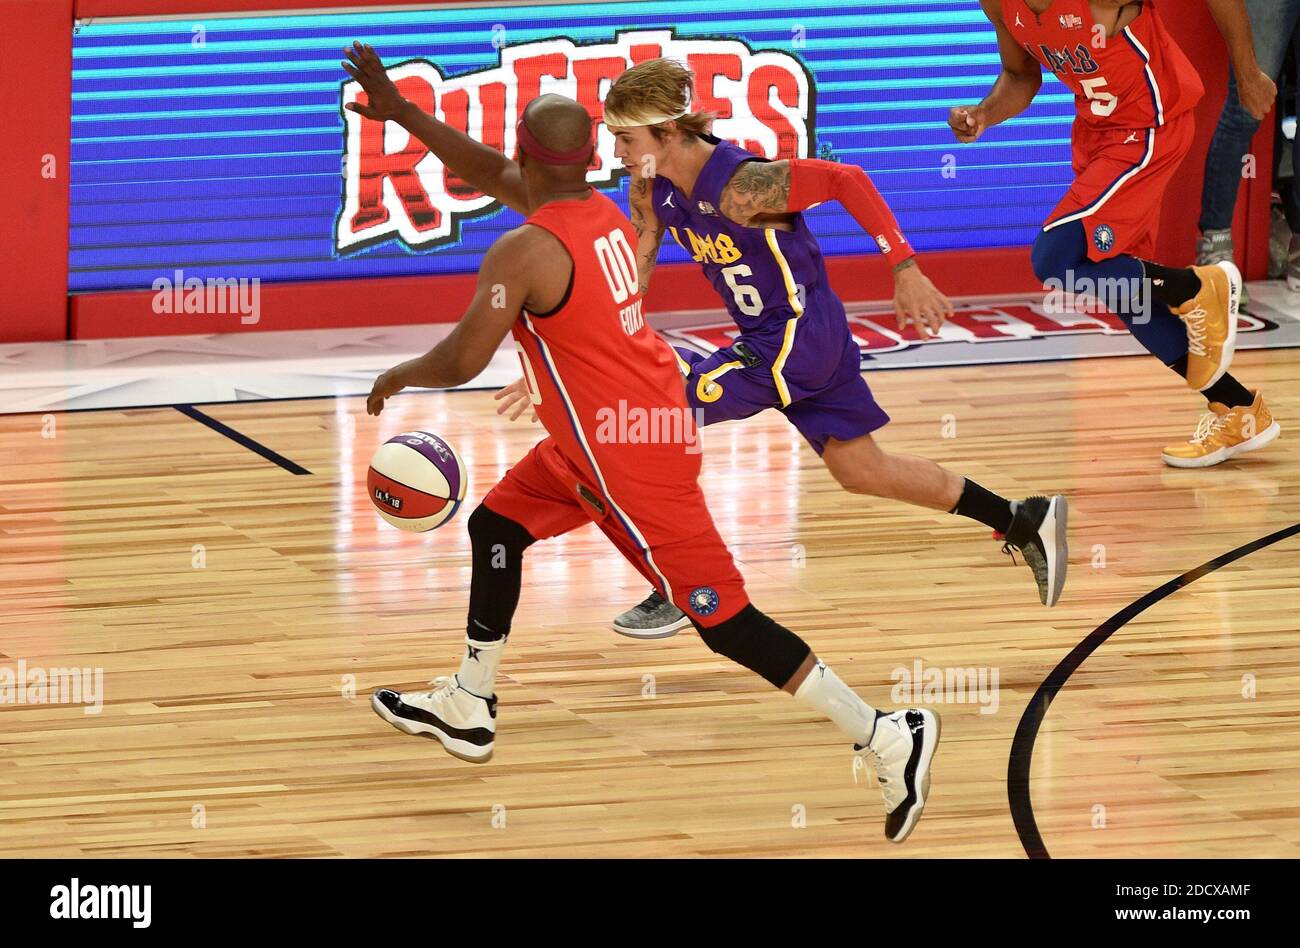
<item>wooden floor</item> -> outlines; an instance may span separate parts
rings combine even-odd
[[[895,668],[975,668],[998,673],[997,706],[947,702],[930,806],[912,838],[900,848],[883,841],[881,804],[837,731],[745,670],[713,656],[693,633],[642,644],[610,633],[606,620],[645,593],[638,578],[590,528],[533,549],[499,687],[501,727],[493,762],[472,766],[390,728],[371,713],[367,696],[377,685],[417,685],[458,665],[469,576],[464,518],[427,536],[404,535],[379,522],[364,493],[364,467],[378,442],[409,427],[441,433],[464,453],[474,503],[538,433],[495,418],[489,393],[402,395],[379,420],[365,416],[362,399],[224,404],[204,411],[312,471],[297,477],[171,408],[61,414],[49,439],[38,415],[0,417],[0,665],[102,667],[106,698],[98,716],[74,706],[0,705],[0,856],[660,855],[1023,856],[1007,799],[1008,752],[1023,709],[1050,669],[1105,619],[1174,576],[1300,519],[1300,350],[1241,353],[1234,372],[1264,389],[1286,432],[1272,448],[1214,470],[1177,472],[1160,465],[1160,446],[1193,429],[1201,403],[1147,358],[874,373],[869,380],[895,419],[880,438],[889,449],[925,454],[1007,495],[1067,491],[1073,512],[1071,580],[1057,609],[1040,608],[1026,568],[1012,565],[986,531],[962,519],[843,494],[778,413],[707,431],[704,476],[716,520],[738,557],[756,603],[801,634],[870,702],[890,707]],[[1044,841],[1054,856],[1300,856],[1300,537],[1288,538],[1207,575],[1123,625],[1069,680],[1045,718],[1033,756],[1032,800]]]

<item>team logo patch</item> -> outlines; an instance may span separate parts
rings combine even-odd
[[[711,587],[697,587],[690,593],[689,604],[692,610],[701,616],[709,616],[717,610],[720,600],[716,591]]]
[[[1094,243],[1098,250],[1103,252],[1107,252],[1114,246],[1115,236],[1113,231],[1108,225],[1102,224],[1095,228],[1093,235]]]

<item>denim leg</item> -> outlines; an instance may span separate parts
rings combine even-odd
[[[1235,76],[1229,68],[1228,94],[1207,154],[1199,226],[1202,231],[1230,228],[1242,177],[1243,159],[1259,124],[1240,104]],[[1256,54],[1261,69],[1276,80],[1279,76],[1287,49],[1292,45],[1300,18],[1300,0],[1245,0],[1252,27]]]

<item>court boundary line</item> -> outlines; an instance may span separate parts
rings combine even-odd
[[[200,423],[295,475],[310,475],[312,472],[244,434],[197,409],[191,404],[170,406],[182,414]]]
[[[1034,746],[1040,727],[1053,700],[1071,676],[1091,654],[1131,620],[1152,606],[1199,579],[1250,554],[1300,533],[1299,522],[1222,554],[1170,580],[1133,601],[1103,622],[1071,650],[1041,683],[1024,710],[1017,726],[1008,760],[1007,791],[1011,813],[1020,842],[1030,859],[1051,859],[1035,820],[1030,792],[1030,776]]]

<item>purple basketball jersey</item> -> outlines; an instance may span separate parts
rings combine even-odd
[[[652,193],[655,211],[679,245],[699,263],[742,332],[740,340],[771,367],[781,406],[820,390],[845,374],[846,347],[857,348],[848,328],[844,307],[830,288],[822,254],[801,214],[794,214],[791,232],[773,227],[748,227],[730,221],[719,212],[722,191],[742,162],[765,160],[731,143],[705,135],[716,146],[688,196],[663,176],[656,177]]]

